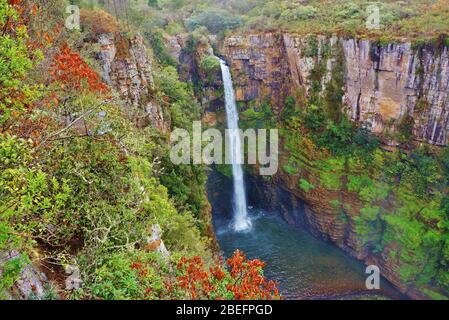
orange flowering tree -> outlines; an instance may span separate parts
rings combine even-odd
[[[79,54],[71,49],[67,44],[63,44],[54,58],[51,70],[52,80],[59,83],[64,91],[86,90],[95,93],[103,93],[107,91],[107,87],[101,80],[99,76],[82,58]]]
[[[174,284],[188,293],[189,297],[194,300],[199,299],[213,299],[218,300],[222,299],[237,300],[263,300],[280,299],[281,297],[274,281],[269,280],[263,275],[263,269],[266,264],[257,259],[253,260],[249,260],[241,251],[237,250],[232,257],[227,260],[227,268],[224,268],[220,262],[208,269],[203,260],[199,257],[194,257],[190,259],[182,258],[177,265],[177,269],[180,274],[177,278]]]

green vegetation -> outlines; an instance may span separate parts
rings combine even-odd
[[[449,9],[445,0],[374,1],[364,0],[353,0],[349,1],[341,0],[330,1],[318,0],[299,1],[291,0],[270,1],[260,0],[231,0],[227,1],[215,0],[161,0],[157,2],[145,0],[131,1],[128,17],[130,22],[148,30],[156,26],[163,28],[168,31],[173,29],[173,21],[180,22],[176,28],[178,34],[183,29],[191,31],[201,27],[206,27],[210,33],[219,34],[234,30],[249,32],[281,30],[303,34],[335,34],[349,36],[369,37],[381,40],[398,40],[405,37],[417,43],[432,39],[436,40],[440,35],[449,34],[449,27],[447,23],[449,16]],[[372,6],[376,6],[379,10],[380,20],[380,29],[366,29],[366,23],[371,14],[375,12]]]
[[[44,298],[53,299],[60,295],[75,299],[161,299],[187,297],[187,288],[178,287],[174,296],[166,282],[170,280],[173,286],[178,286],[178,278],[183,274],[172,269],[181,257],[200,256],[205,265],[216,264],[210,236],[210,219],[205,191],[206,173],[202,166],[174,166],[169,158],[169,136],[153,127],[138,128],[127,115],[117,94],[102,84],[93,64],[88,63],[91,52],[84,49],[93,29],[61,36],[83,49],[77,51],[53,32],[41,38],[36,37],[43,19],[51,25],[63,18],[64,1],[60,0],[49,1],[47,5],[31,10],[28,2],[19,2],[14,8],[4,0],[0,0],[0,28],[5,32],[0,38],[0,173],[0,256],[18,251],[20,256],[1,264],[0,299],[12,287],[27,264],[42,265],[58,274],[69,264],[79,266],[83,283],[81,290],[66,290],[64,281],[51,283],[57,288],[49,290]],[[164,119],[174,127],[191,129],[192,120],[200,119],[201,110],[193,94],[192,86],[179,80],[179,76],[163,45],[161,35],[155,31],[148,39],[155,56],[154,70],[155,86],[151,93],[158,102],[163,104]],[[162,228],[162,239],[170,254],[169,260],[149,246],[154,224]],[[145,265],[145,274],[135,266],[140,263]],[[34,41],[27,41],[32,34]],[[35,14],[23,16],[36,10]]]
[[[201,62],[200,66],[203,71],[207,74],[211,74],[216,72],[220,70],[220,63],[218,59],[216,57],[212,56],[204,56]]]
[[[236,17],[228,11],[223,9],[218,9],[212,8],[198,13],[187,19],[185,23],[188,29],[192,31],[202,26],[206,27],[211,33],[216,34],[224,30],[230,29],[234,29],[239,26],[242,25],[242,21],[240,17]]]
[[[310,183],[306,180],[304,179],[300,179],[299,187],[304,191],[307,193],[308,192],[313,189],[314,189],[314,185]]]
[[[187,165],[175,166],[170,162],[168,134],[151,127],[138,128],[126,113],[116,91],[101,83],[90,42],[99,33],[120,31],[125,40],[136,32],[143,34],[152,55],[155,86],[149,95],[161,105],[168,126],[190,129],[192,121],[200,119],[202,111],[197,99],[204,84],[193,76],[191,83],[181,82],[177,62],[166,47],[168,36],[188,34],[182,54],[194,56],[210,33],[221,39],[231,32],[286,31],[307,35],[308,48],[303,53],[305,57],[317,57],[320,45],[314,34],[349,36],[377,39],[379,44],[409,38],[417,45],[433,41],[436,47],[448,46],[449,8],[444,0],[377,1],[357,0],[348,1],[176,0],[135,0],[120,10],[102,1],[41,1],[37,7],[30,1],[0,1],[0,223],[0,253],[20,252],[19,256],[1,265],[0,298],[13,286],[25,266],[38,263],[59,274],[68,263],[80,266],[83,289],[67,292],[62,283],[55,283],[56,289],[49,288],[46,297],[51,300],[59,294],[75,299],[158,299],[196,297],[199,289],[201,298],[268,298],[275,289],[271,284],[261,294],[262,263],[256,261],[254,295],[242,295],[239,272],[234,274],[215,261],[210,236],[210,220],[205,190],[206,172],[204,167]],[[360,245],[375,254],[382,253],[398,264],[402,282],[415,286],[433,299],[447,299],[449,293],[449,148],[440,149],[412,143],[414,119],[408,114],[399,121],[395,138],[403,145],[392,152],[381,148],[380,138],[348,119],[343,106],[344,61],[340,47],[324,45],[310,75],[311,93],[308,101],[304,96],[288,97],[280,115],[275,114],[268,102],[241,106],[241,128],[281,128],[283,152],[282,167],[285,173],[297,178],[295,184],[308,198],[320,193],[337,195],[324,201],[335,212],[336,222],[354,226]],[[64,7],[68,3],[82,5],[83,29],[70,34],[56,27],[63,25]],[[147,248],[153,225],[161,226],[163,240],[171,254],[168,258]],[[202,56],[198,64],[199,71],[211,76],[219,71],[219,62],[212,56]],[[367,30],[368,6],[375,4],[380,10],[380,30]],[[177,281],[184,278],[187,271],[173,268],[180,261],[198,268],[199,272],[177,287]],[[328,84],[323,88],[322,79],[327,70],[326,59],[333,56],[335,64]],[[355,196],[358,207],[343,203],[342,192]],[[195,287],[205,272],[209,289]],[[426,111],[427,104],[420,100],[416,112]],[[218,170],[227,175],[231,174],[229,166],[219,166]],[[244,272],[251,263],[245,260],[240,267]],[[210,265],[222,271],[207,273]]]
[[[398,149],[392,152],[384,151],[381,147],[379,139],[367,130],[348,120],[342,109],[340,92],[335,89],[340,87],[341,73],[335,71],[328,87],[323,91],[320,85],[313,89],[318,93],[312,95],[308,102],[294,104],[290,97],[287,102],[281,118],[287,127],[280,130],[284,141],[284,170],[287,174],[298,176],[299,187],[307,193],[313,187],[324,192],[336,192],[347,191],[358,195],[362,207],[359,212],[348,206],[342,206],[339,198],[329,199],[329,203],[334,209],[339,221],[354,220],[355,230],[363,245],[374,253],[387,253],[400,267],[400,276],[405,283],[421,288],[432,297],[442,298],[448,295],[449,286],[448,259],[449,252],[448,177],[448,148],[441,149],[424,146],[416,146],[409,150]],[[412,136],[408,119],[406,116],[400,126],[400,138],[410,146]],[[423,289],[430,285],[439,287],[440,293]],[[316,76],[311,72],[311,81]],[[338,51],[333,53],[338,58]]]
[[[156,30],[150,30],[144,33],[150,43],[153,50],[154,55],[160,64],[165,65],[176,66],[177,62],[175,60],[168,52],[165,46],[162,30],[154,29]]]
[[[357,193],[364,206],[355,217],[356,231],[365,244],[375,253],[386,251],[398,253],[393,259],[399,259],[400,273],[404,282],[420,286],[434,283],[448,291],[448,237],[449,217],[447,213],[447,173],[444,173],[444,164],[438,154],[419,147],[409,154],[399,150],[393,153],[384,151],[377,147],[358,145],[347,147],[356,141],[356,134],[338,135],[325,133],[336,129],[332,126],[328,126],[317,136],[312,132],[308,132],[304,124],[300,131],[304,136],[300,139],[295,138],[298,129],[283,130],[287,150],[290,154],[290,162],[295,162],[300,172],[305,171],[314,175],[313,185],[328,190],[346,190]],[[309,182],[300,178],[300,188],[307,192],[309,188]],[[290,174],[297,174],[298,170],[290,171],[289,166],[284,166],[284,170]],[[321,136],[326,136],[327,145],[322,143]],[[336,209],[340,206],[333,205]]]
[[[276,118],[274,114],[268,101],[263,101],[259,107],[255,106],[251,106],[244,111],[240,113],[240,125],[243,129],[250,128],[255,129],[259,129],[274,128],[276,124]]]

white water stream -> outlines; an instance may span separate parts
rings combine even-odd
[[[225,97],[225,103],[227,118],[227,124],[229,136],[229,149],[231,152],[231,158],[233,177],[234,195],[233,199],[234,217],[234,229],[237,231],[243,231],[249,229],[251,226],[251,222],[248,216],[246,195],[245,191],[244,178],[242,166],[242,143],[239,131],[239,117],[236,104],[235,95],[230,69],[226,63],[226,62],[220,59]]]

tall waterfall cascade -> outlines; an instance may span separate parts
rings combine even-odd
[[[248,216],[247,207],[247,203],[242,165],[242,161],[243,157],[242,152],[242,144],[241,137],[239,133],[239,117],[235,97],[231,73],[230,69],[224,60],[220,59],[221,68],[223,81],[224,85],[225,101],[229,139],[229,150],[231,153],[231,158],[233,177],[233,183],[234,191],[233,198],[234,220],[234,231],[245,231],[251,227],[251,222]]]

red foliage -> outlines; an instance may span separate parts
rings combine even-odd
[[[204,263],[201,258],[197,256],[191,259],[182,258],[178,264],[178,270],[186,271],[184,275],[178,277],[179,285],[181,288],[189,291],[192,299],[194,300],[201,296],[209,297],[209,293],[215,289],[211,282],[209,273],[205,271],[205,267]]]
[[[210,272],[214,278],[220,281],[224,279],[226,275],[225,274],[221,266],[210,267]]]
[[[17,88],[10,88],[8,94],[8,100],[7,104],[10,109],[11,113],[7,122],[0,128],[0,132],[10,132],[24,138],[32,138],[36,141],[41,135],[41,134],[48,126],[50,118],[43,116],[36,118],[29,117],[33,110],[40,105],[47,105],[49,101],[56,100],[53,96],[46,97],[47,101],[43,100],[39,101],[30,101],[22,87]],[[30,30],[31,20],[36,18],[40,13],[39,5],[31,1],[17,0],[8,0],[8,5],[12,7],[15,14],[7,16],[0,24],[0,32],[5,36],[7,35],[14,40],[18,39],[18,34],[26,31],[29,35],[22,39],[26,46],[28,54],[27,58],[31,61],[37,60],[36,49],[44,46],[43,40],[47,45],[51,45],[52,37],[47,33],[43,33],[43,39],[40,41],[31,37],[32,31]],[[22,106],[19,108],[11,107],[16,104]]]
[[[235,300],[278,299],[281,297],[274,281],[268,281],[263,275],[264,263],[257,259],[253,260],[248,260],[242,252],[237,250],[233,256],[226,261],[231,275],[227,277],[220,263],[206,271],[203,260],[199,257],[195,257],[191,259],[183,258],[179,262],[177,268],[184,274],[177,277],[178,285],[183,289],[188,291],[193,300],[198,299],[210,298],[212,294],[215,299],[224,299],[227,293],[232,293]],[[217,292],[217,289],[221,284],[225,284],[225,292]]]
[[[107,91],[108,89],[106,85],[102,83],[97,73],[82,59],[80,55],[72,50],[67,44],[63,44],[60,49],[59,53],[55,55],[51,70],[51,74],[53,78],[53,81],[61,83],[61,87],[64,89],[75,90],[79,90],[86,89],[91,92],[103,93]]]
[[[273,297],[279,297],[279,291],[276,287],[276,283],[273,281],[267,281],[266,277],[264,277],[262,271],[265,266],[263,262],[258,259],[252,260],[248,260],[244,254],[241,251],[237,250],[234,255],[234,256],[227,260],[227,264],[231,269],[231,277],[236,280],[235,282],[227,285],[227,289],[234,293],[234,298],[237,300],[271,299]]]
[[[16,19],[8,16],[3,26],[2,24],[3,33],[15,34],[19,26],[25,26],[29,27],[34,24],[33,28],[28,28],[27,48],[31,51],[49,48],[62,34],[64,24],[63,20],[57,19],[56,21],[52,21],[54,17],[48,11],[48,4],[42,3],[36,3],[35,1],[13,0],[8,0],[8,4],[16,11],[18,15]]]

